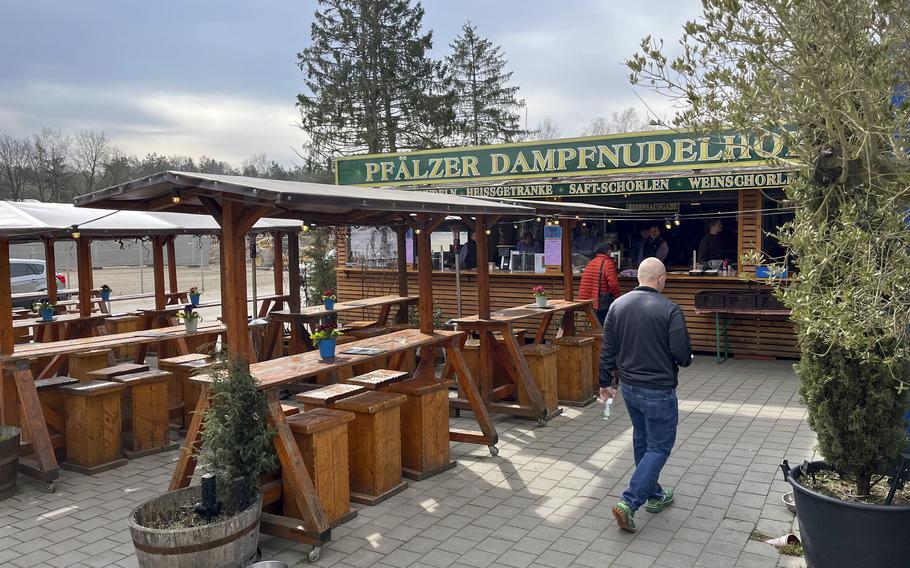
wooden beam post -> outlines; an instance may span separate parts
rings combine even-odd
[[[10,276],[9,247],[9,243],[7,239],[0,239],[0,354],[8,355],[13,353],[15,340],[13,331],[11,287]]]
[[[246,235],[264,212],[260,209],[246,209],[242,203],[229,200],[222,200],[222,257],[221,261],[222,285],[222,320],[226,328],[225,334],[226,344],[233,355],[247,361],[254,360],[249,335],[247,302]]]
[[[81,316],[86,317],[91,316],[92,306],[93,280],[92,269],[91,246],[91,239],[84,236],[76,240],[77,250],[77,266],[79,310]]]
[[[47,285],[47,294],[51,303],[56,303],[57,299],[58,283],[56,275],[56,262],[54,245],[55,241],[52,237],[43,239],[45,252],[46,273]]]
[[[169,290],[172,295],[174,303],[179,303],[177,296],[178,290],[177,267],[174,237],[168,237],[165,239],[167,251],[167,263],[169,283]]]
[[[490,300],[489,267],[488,261],[489,255],[488,239],[486,233],[488,226],[486,217],[481,215],[476,217],[475,223],[477,266],[478,314],[480,319],[489,319],[490,315]]]
[[[420,329],[421,333],[433,333],[433,327],[432,261],[431,248],[431,237],[429,229],[432,224],[432,218],[427,214],[419,214],[418,219],[419,234],[416,234],[417,240],[418,282],[420,291],[418,305],[419,311]]]
[[[404,297],[408,295],[408,280],[406,250],[406,235],[408,227],[401,225],[396,228],[397,247],[398,291],[399,296]],[[399,306],[395,321],[400,324],[408,322],[408,306],[403,304]]]
[[[574,282],[572,266],[572,228],[574,223],[569,219],[561,219],[560,222],[562,228],[561,251],[561,260],[563,276],[564,296],[564,300],[571,301],[574,299]]]
[[[272,233],[273,239],[273,268],[274,294],[279,295],[284,293],[284,288],[283,284],[284,280],[283,251],[283,239],[284,233],[280,231],[276,231]]]
[[[166,306],[165,283],[164,254],[164,237],[155,236],[151,239],[153,258],[153,277],[155,305],[156,310],[163,310]]]
[[[288,307],[291,312],[296,313],[300,311],[301,307],[301,288],[299,234],[296,230],[288,233]],[[305,345],[303,337],[303,330],[301,324],[290,323],[290,336],[289,353],[300,353],[305,349]]]

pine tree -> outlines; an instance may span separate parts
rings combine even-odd
[[[301,114],[300,127],[310,136],[308,151],[324,157],[362,153],[394,152],[438,146],[452,120],[450,96],[442,87],[440,63],[432,60],[426,53],[432,48],[432,32],[421,33],[424,11],[420,3],[412,4],[410,0],[320,0],[311,31],[312,44],[298,55],[298,66],[305,74],[307,92],[299,94],[297,103]]]
[[[508,85],[513,73],[504,69],[507,63],[500,46],[494,46],[489,40],[478,35],[476,27],[469,22],[463,25],[461,33],[450,46],[454,51],[446,60],[449,77],[455,92],[456,135],[459,143],[476,145],[511,141],[522,134],[517,109],[524,107],[524,101],[516,98],[520,87]]]

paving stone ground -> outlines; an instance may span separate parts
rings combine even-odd
[[[500,434],[500,456],[492,458],[485,447],[456,443],[451,450],[458,467],[430,479],[412,483],[406,491],[377,506],[359,508],[359,517],[332,531],[333,542],[324,548],[317,566],[348,567],[567,567],[687,568],[692,566],[762,568],[805,566],[802,559],[779,556],[771,546],[748,540],[753,528],[774,536],[793,531],[794,517],[780,501],[787,489],[777,466],[784,457],[795,463],[813,456],[815,439],[806,423],[791,362],[731,360],[718,366],[711,357],[700,357],[679,376],[680,423],[676,447],[663,472],[661,482],[676,489],[676,504],[657,515],[638,511],[636,535],[618,531],[610,510],[625,488],[633,465],[630,419],[619,400],[609,421],[601,420],[599,405],[569,410],[546,426],[510,418],[496,419]],[[166,489],[177,452],[132,460],[128,465],[93,477],[64,471],[54,494],[43,493],[39,484],[21,476],[18,494],[0,503],[0,567],[137,566],[125,518],[136,504]],[[261,543],[265,559],[281,560],[291,566],[305,566],[308,546],[264,536]],[[470,426],[470,414],[452,421],[461,427]]]

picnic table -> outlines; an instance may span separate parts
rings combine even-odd
[[[470,376],[461,353],[466,334],[461,332],[436,330],[432,333],[423,333],[413,328],[342,345],[333,359],[322,359],[316,350],[250,365],[250,372],[256,378],[259,390],[266,392],[269,420],[276,432],[273,441],[290,494],[283,496],[294,500],[303,518],[302,526],[298,520],[263,513],[260,529],[266,533],[318,546],[330,541],[329,525],[313,484],[312,473],[307,471],[304,461],[279,402],[280,387],[325,373],[334,373],[342,368],[384,357],[390,357],[389,368],[400,366],[407,351],[418,348],[444,349],[458,379],[473,405],[481,431],[473,432],[450,429],[449,440],[487,444],[493,453],[498,436]],[[204,413],[211,399],[208,376],[200,376],[192,378],[203,385],[170,485],[170,491],[189,486],[196,465],[195,450],[201,442],[201,427]],[[423,358],[415,373],[415,377],[435,381],[434,358]]]
[[[541,425],[560,414],[562,409],[548,410],[539,389],[534,380],[527,361],[516,339],[513,324],[520,321],[537,317],[541,318],[533,337],[533,343],[539,344],[544,341],[553,317],[558,314],[562,315],[557,337],[574,333],[574,317],[577,312],[583,313],[593,330],[600,330],[601,326],[593,309],[593,301],[550,300],[545,308],[532,304],[524,305],[491,312],[489,319],[482,319],[477,315],[450,320],[460,330],[467,330],[478,334],[480,341],[480,376],[475,378],[482,397],[489,411],[529,418],[536,418]],[[504,398],[515,395],[520,388],[526,394],[529,404],[525,405],[513,403],[499,402]],[[507,384],[494,389],[493,377],[497,362],[506,374]],[[460,398],[450,399],[450,407],[460,410],[469,409],[468,401]],[[493,332],[500,332],[501,341],[494,338]]]
[[[269,320],[291,324],[291,340],[290,353],[295,354],[310,350],[314,347],[308,333],[304,331],[306,325],[316,323],[325,318],[337,314],[362,309],[379,308],[379,313],[374,327],[383,327],[387,325],[391,309],[395,306],[404,307],[416,304],[419,300],[418,296],[387,295],[383,296],[336,303],[330,311],[323,304],[304,308],[297,312],[286,310],[273,311],[269,315]]]
[[[729,359],[729,344],[728,337],[729,323],[738,315],[762,316],[775,317],[788,317],[792,314],[790,309],[782,308],[761,309],[751,308],[699,308],[694,311],[698,315],[709,315],[713,314],[715,318],[715,329],[716,361],[719,365]]]
[[[22,424],[24,437],[34,452],[34,458],[20,457],[20,469],[42,480],[49,482],[58,477],[59,472],[49,429],[49,425],[53,426],[61,436],[62,419],[57,412],[42,406],[38,396],[30,361],[46,359],[51,360],[38,375],[38,379],[50,378],[61,368],[69,355],[94,350],[171,341],[184,345],[187,337],[222,333],[225,327],[219,322],[201,324],[195,334],[188,334],[183,325],[157,329],[65,340],[47,343],[34,343],[15,345],[12,354],[0,354],[0,365],[3,375],[0,385],[0,423],[11,425]]]

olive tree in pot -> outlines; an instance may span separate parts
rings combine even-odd
[[[244,566],[254,559],[257,549],[262,502],[258,489],[260,476],[278,467],[272,446],[273,433],[268,425],[266,401],[263,394],[257,390],[255,380],[240,359],[227,359],[207,373],[210,378],[211,402],[204,416],[202,440],[197,456],[203,476],[202,486],[193,486],[164,494],[149,500],[134,509],[129,519],[130,529],[140,566],[144,568],[232,568]]]
[[[641,51],[628,61],[632,81],[673,97],[680,108],[673,124],[696,129],[691,137],[710,136],[724,144],[719,156],[760,158],[774,152],[773,135],[779,135],[789,152],[784,161],[800,171],[786,189],[787,204],[795,208],[794,220],[782,228],[779,236],[799,270],[798,276],[777,290],[792,312],[800,347],[800,390],[824,461],[789,471],[808,563],[818,568],[855,567],[858,557],[867,566],[906,566],[910,559],[910,505],[906,491],[886,505],[887,481],[895,478],[896,462],[906,442],[903,417],[908,403],[905,392],[910,385],[907,328],[910,317],[910,238],[905,217],[910,201],[910,106],[904,96],[910,95],[910,9],[904,0],[806,0],[796,3],[784,0],[703,0],[703,17],[685,24],[680,56],[666,57],[661,42],[644,38]],[[699,143],[678,150],[692,155]]]

